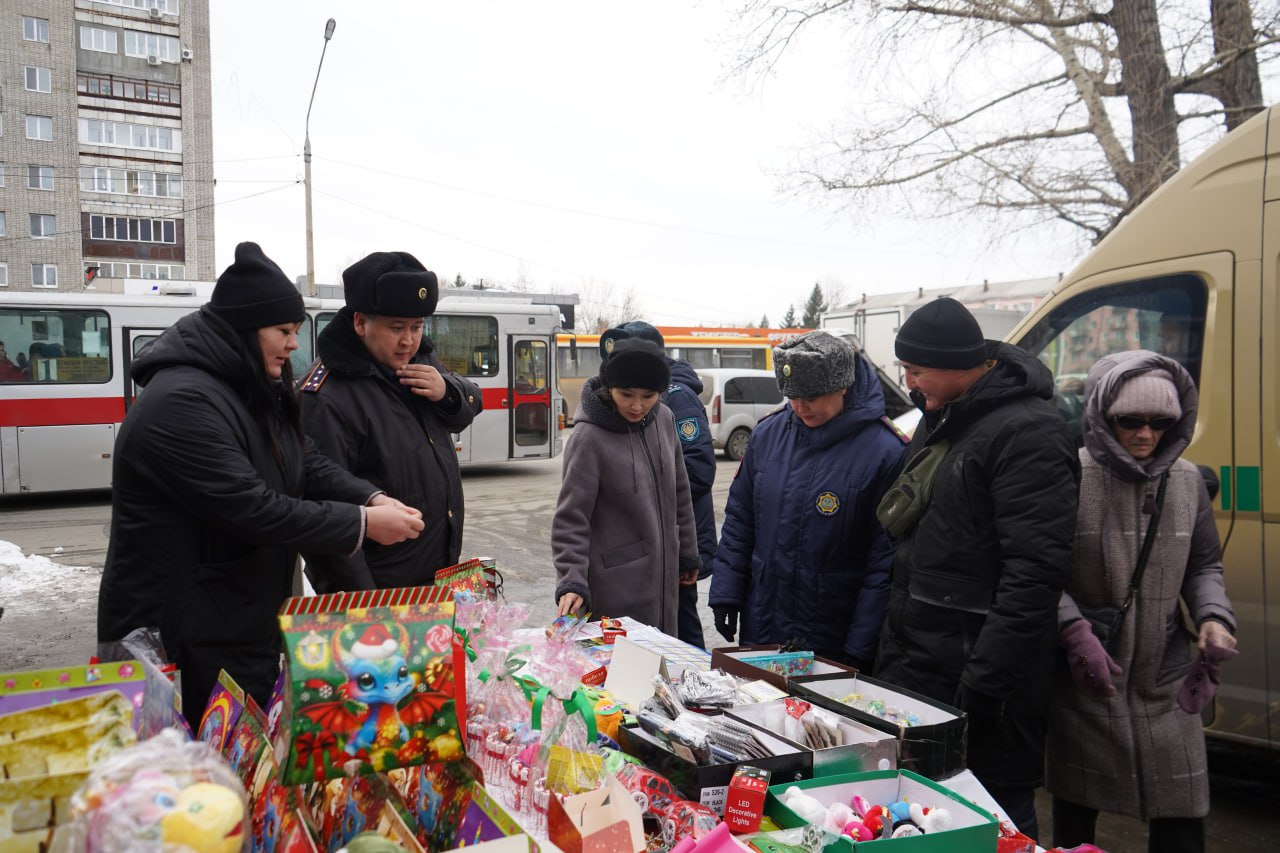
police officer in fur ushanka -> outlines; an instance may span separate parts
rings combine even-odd
[[[352,472],[422,512],[425,529],[417,539],[394,546],[368,545],[350,556],[307,555],[307,575],[318,592],[430,585],[436,570],[459,561],[465,516],[459,466],[451,434],[466,429],[483,407],[479,387],[446,369],[437,357],[432,341],[424,336],[425,318],[434,313],[438,299],[438,277],[407,252],[374,252],[343,271],[345,306],[317,338],[318,357],[300,386],[304,429],[322,451]]]

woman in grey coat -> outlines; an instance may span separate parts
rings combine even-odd
[[[669,384],[669,369],[658,347],[643,339],[619,340],[602,365],[600,375],[585,382],[573,433],[564,453],[563,481],[552,525],[553,560],[557,573],[556,598],[560,615],[585,609],[602,618],[628,616],[672,635],[677,634],[678,585],[696,583],[700,563],[689,484],[671,411],[658,400]]]
[[[1149,820],[1149,851],[1202,851],[1209,796],[1204,737],[1199,712],[1213,696],[1219,664],[1235,654],[1235,619],[1224,585],[1219,541],[1206,485],[1195,465],[1179,458],[1193,435],[1198,397],[1192,379],[1177,361],[1145,350],[1111,354],[1094,365],[1086,380],[1084,427],[1074,578],[1060,600],[1060,638],[1068,654],[1056,674],[1047,751],[1047,786],[1053,795],[1054,844],[1065,848],[1093,841],[1098,811],[1117,812]],[[1148,562],[1111,654],[1106,652],[1081,614],[1081,607],[1120,606],[1125,602],[1163,478],[1168,480]],[[1184,626],[1178,600],[1184,602],[1198,635],[1193,638]],[[1192,643],[1199,645],[1199,659],[1193,661]]]

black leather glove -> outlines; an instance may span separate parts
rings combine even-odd
[[[728,642],[734,642],[737,629],[739,609],[730,607],[713,607],[716,631]]]

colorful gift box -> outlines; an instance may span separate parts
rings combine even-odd
[[[851,668],[808,652],[783,653],[780,645],[765,645],[724,646],[711,651],[710,669],[721,669],[728,673],[750,681],[762,680],[783,691],[789,691],[789,683],[792,678],[807,675],[829,674],[849,676],[855,671]],[[787,654],[797,656],[790,659],[790,663],[797,668],[808,666],[808,672],[780,672],[775,668],[767,665],[771,660],[780,663]],[[812,663],[805,664],[806,659]]]
[[[0,673],[0,715],[56,704],[107,691],[113,691],[125,696],[135,710],[134,725],[136,731],[139,722],[138,711],[142,708],[146,686],[144,669],[139,661],[129,660],[36,671]]]
[[[335,594],[286,600],[279,617],[284,636],[286,671],[284,711],[274,744],[285,782],[292,784],[457,759],[463,755],[458,709],[466,706],[456,701],[454,672],[463,673],[463,650],[453,631],[454,603],[448,588],[423,587]]]
[[[244,692],[226,671],[222,670],[203,714],[197,733],[197,738],[208,743],[225,757],[230,746],[231,735],[244,709],[246,701]]]

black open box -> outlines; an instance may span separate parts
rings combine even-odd
[[[618,741],[623,750],[667,778],[681,795],[691,801],[704,803],[722,815],[729,782],[737,768],[744,764],[771,771],[773,784],[813,778],[813,752],[735,718],[734,723],[749,726],[766,747],[780,754],[738,762],[702,765],[672,751],[660,740],[638,726],[624,726],[619,729]]]
[[[830,674],[792,678],[790,684],[791,692],[822,707],[876,729],[896,735],[898,739],[898,767],[932,779],[945,779],[966,768],[967,718],[963,711],[906,689],[859,674]],[[860,693],[917,714],[922,719],[919,725],[903,726],[844,703],[839,699],[853,693]]]

